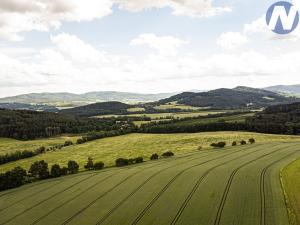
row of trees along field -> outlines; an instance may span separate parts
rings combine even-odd
[[[43,160],[37,161],[32,164],[29,169],[28,172],[24,169],[20,167],[16,167],[13,169],[4,173],[0,173],[0,191],[18,187],[26,183],[30,183],[38,180],[42,180],[51,178],[55,178],[71,174],[76,174],[79,170],[79,165],[76,161],[72,160],[68,161],[67,167],[62,167],[57,164],[52,165],[50,169],[47,162]],[[125,158],[120,158],[116,159],[115,164],[118,167],[128,166],[129,165],[143,163],[145,159],[142,157],[141,157],[127,159]],[[105,164],[101,161],[94,162],[90,156],[84,166],[85,169],[89,171],[94,170],[100,170],[104,168]],[[168,151],[163,153],[161,157],[169,157],[174,156],[174,152]],[[156,160],[160,157],[156,153],[151,155],[150,160]]]

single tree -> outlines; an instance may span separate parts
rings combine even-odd
[[[60,177],[62,175],[60,166],[57,164],[53,164],[55,165],[52,165],[50,173],[52,177]]]
[[[157,153],[155,153],[151,155],[150,160],[157,160],[159,157]]]
[[[104,163],[102,162],[96,162],[94,165],[94,169],[96,170],[100,170],[104,168]]]
[[[248,143],[244,140],[243,140],[239,143],[242,145],[246,145]]]
[[[255,139],[254,138],[250,138],[249,141],[250,144],[254,144],[255,143]]]
[[[61,168],[61,174],[62,176],[67,175],[69,171],[67,167],[66,168],[65,166]]]
[[[94,169],[94,165],[93,160],[91,157],[89,157],[87,163],[84,167],[85,169],[89,170],[93,170]]]
[[[47,163],[43,160],[39,161],[37,161],[32,164],[28,172],[29,172],[29,174],[37,179],[45,179],[49,177],[49,174],[48,163]]]
[[[76,161],[72,160],[71,159],[68,163],[68,171],[72,174],[73,174],[77,173],[79,169],[79,165]]]

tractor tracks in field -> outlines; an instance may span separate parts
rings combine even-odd
[[[199,178],[191,191],[185,199],[181,206],[177,212],[171,223],[171,225],[175,225],[178,221],[189,202],[192,198],[193,196],[196,192],[200,185],[203,181],[210,173],[211,172],[219,167],[220,167],[227,164],[232,162],[238,159],[240,159],[244,157],[250,155],[248,154],[249,155],[244,155],[234,158],[223,163],[217,165],[211,168],[204,172],[204,174]],[[254,153],[262,150],[258,150],[253,152],[251,153]]]
[[[134,176],[130,176],[128,177],[127,177],[107,191],[95,199],[86,206],[80,210],[70,217],[65,221],[60,225],[63,225],[67,224],[70,222],[94,204],[99,200],[112,191],[128,180]],[[108,216],[107,217],[112,214],[114,210],[115,210],[129,198],[133,195],[140,189],[148,182],[153,178],[162,172],[172,167],[178,166],[178,164],[165,168],[163,168],[159,171],[150,176],[149,178],[140,185],[133,191],[135,193],[130,193],[126,198],[123,202],[123,200],[113,208],[114,209],[110,211]],[[198,160],[202,158],[208,157],[211,154],[207,154],[205,155],[201,155],[200,157],[189,159],[191,160],[185,161],[179,164],[184,164],[189,163],[193,161]],[[144,171],[145,170],[141,170],[134,174],[135,175],[139,173]],[[97,225],[100,221],[102,223],[106,218],[102,221],[102,217],[97,223]],[[213,151],[209,153],[214,153]],[[230,154],[234,154],[232,153],[227,153]],[[184,158],[186,157],[181,157]]]
[[[227,182],[227,184],[222,196],[221,201],[219,205],[216,217],[214,223],[214,225],[219,225],[221,221],[221,219],[225,205],[228,195],[230,191],[231,186],[235,176],[239,170],[248,165],[256,161],[265,157],[273,154],[277,152],[282,151],[281,147],[280,149],[277,150],[263,155],[255,159],[243,164],[238,167],[231,173],[229,178]],[[292,147],[294,146],[290,146],[288,147]],[[264,202],[263,204],[265,204]]]
[[[89,176],[86,178],[77,182],[76,182],[73,184],[69,186],[58,192],[57,192],[37,203],[28,208],[17,214],[12,217],[1,224],[5,224],[11,221],[27,212],[32,209],[47,201],[56,196],[70,189],[80,183],[93,177],[97,175],[98,174],[94,174],[90,176]]]
[[[152,206],[162,195],[172,184],[177,178],[185,172],[195,167],[203,165],[207,163],[224,157],[228,155],[236,154],[237,152],[245,150],[246,149],[243,149],[236,152],[211,159],[207,161],[191,166],[181,171],[174,176],[164,187],[147,205],[139,214],[131,224],[131,225],[135,225],[139,223],[139,222],[146,213]],[[230,160],[228,161],[230,162],[238,158],[244,157],[249,155],[249,153],[244,155],[243,155]],[[262,150],[260,149],[257,150],[250,153],[251,154]],[[200,183],[196,186],[200,186],[199,185],[203,179],[198,182]],[[193,189],[192,192],[195,192],[196,190],[197,189],[196,187],[194,191]],[[221,163],[222,165],[225,163]],[[211,170],[210,168],[209,170]],[[250,148],[251,150],[251,147]]]
[[[265,225],[266,223],[266,215],[265,211],[266,207],[266,197],[265,192],[266,194],[265,181],[265,177],[268,170],[270,168],[274,165],[285,159],[289,158],[289,157],[298,152],[300,151],[298,150],[291,153],[286,156],[271,163],[262,169],[260,176],[260,192],[261,206],[260,225]]]
[[[114,206],[110,211],[96,222],[97,225],[101,224],[110,216],[123,204],[131,197],[136,193],[151,180],[162,172],[179,165],[186,164],[199,159],[207,157],[207,156],[208,155],[200,157],[191,159],[192,160],[187,161],[174,165],[162,169],[158,171],[152,175],[148,178],[135,189],[128,195]]]
[[[102,171],[100,172],[94,172],[89,176],[75,183],[56,193],[26,209],[9,219],[2,223],[0,224],[5,224],[11,221],[27,212],[43,203],[72,188],[80,183],[92,178],[100,174],[106,173],[109,171]],[[4,208],[0,209],[0,212],[10,208],[11,207],[31,197],[41,193],[48,190],[52,187],[60,184],[64,182],[65,182],[64,178],[63,180],[55,182],[54,184],[49,187],[46,187],[45,189],[38,191],[23,198],[9,205]],[[112,175],[116,175],[124,171],[143,166],[144,165],[137,165],[139,166],[123,168],[119,169],[122,171],[119,171]],[[183,158],[190,157],[198,153],[194,153],[179,157],[173,160],[179,160]],[[154,163],[158,165],[164,164],[162,163],[164,162],[159,163],[153,162],[151,162],[147,164],[150,165]],[[13,193],[18,190],[13,191],[8,193],[5,193],[2,195],[0,197]],[[29,187],[28,188],[34,187],[36,186],[44,184],[42,183],[38,183]],[[86,176],[86,174],[85,174],[79,174],[74,176],[77,176],[75,177]],[[57,207],[57,209],[63,206],[61,205],[61,206]],[[207,153],[211,153],[210,151]],[[113,176],[108,177],[109,178]],[[40,219],[41,218],[37,219],[40,220]]]
[[[116,175],[120,174],[122,171],[120,172],[119,170],[119,172],[112,174],[102,179],[96,183],[90,186],[86,189],[69,199],[64,202],[58,206],[52,209],[52,210],[40,217],[32,223],[30,224],[32,225],[36,224],[60,208],[72,201],[81,196],[90,190],[94,188],[98,185],[111,178]],[[188,155],[186,156],[181,157],[177,159],[174,160],[178,160],[184,158],[189,157],[192,155]],[[198,159],[203,157],[207,157],[208,153],[207,155],[200,155],[202,156],[196,159]],[[160,163],[156,165],[160,165],[164,163]],[[136,168],[137,167],[133,167],[129,169]],[[149,167],[145,168],[148,169],[148,168]],[[152,166],[151,168],[153,168]],[[123,169],[125,169],[124,167]]]

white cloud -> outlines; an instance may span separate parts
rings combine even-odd
[[[220,7],[214,6],[212,0],[134,0],[136,1],[128,0],[115,0],[119,3],[120,7],[124,8],[131,11],[139,11],[144,9],[169,7],[173,10],[173,14],[179,16],[184,16],[195,17],[197,18],[214,16],[224,12],[230,12],[231,10],[229,6]]]
[[[218,39],[217,40],[217,45],[223,49],[226,50],[232,50],[242,46],[248,42],[248,37],[238,32],[225,32],[227,33],[222,33]]]
[[[22,32],[28,32],[33,30],[46,32],[52,29],[58,29],[63,22],[72,21],[90,21],[104,17],[112,13],[112,8],[115,4],[122,8],[132,11],[139,11],[151,8],[161,8],[168,7],[172,9],[174,15],[180,15],[192,17],[207,17],[214,16],[223,12],[229,12],[230,8],[226,6],[222,7],[213,6],[212,0],[87,0],[6,0],[0,0],[0,37],[12,41],[19,41],[23,40]]]
[[[31,57],[31,60],[22,60],[27,51],[22,54],[22,58],[18,58],[13,55],[9,56],[0,50],[0,95],[18,94],[23,92],[44,91],[61,91],[82,92],[94,90],[112,90],[146,92],[176,91],[184,89],[207,89],[222,86],[233,86],[241,84],[259,86],[281,83],[283,75],[288,76],[287,81],[292,82],[299,82],[300,64],[298,63],[300,56],[300,51],[282,52],[277,54],[269,55],[253,51],[216,54],[205,57],[199,57],[186,54],[168,55],[162,53],[169,52],[170,47],[172,51],[185,42],[174,37],[167,40],[174,40],[167,49],[161,52],[160,47],[166,42],[160,42],[162,37],[149,35],[157,41],[147,42],[143,35],[136,38],[134,42],[151,45],[159,52],[146,55],[144,59],[138,59],[128,56],[121,57],[104,52],[85,42],[76,36],[64,33],[51,37],[52,46],[35,53],[28,51],[27,57]]]
[[[146,45],[157,50],[161,55],[167,55],[165,56],[172,55],[176,55],[177,53],[177,49],[183,45],[188,43],[188,42],[172,36],[157,36],[154,34],[149,33],[147,34],[142,34],[138,36],[138,37],[131,41],[130,45]]]
[[[111,0],[88,0],[88,4],[86,0],[43,0],[0,0],[0,37],[13,41],[19,41],[23,39],[23,37],[20,33],[34,30],[41,31],[48,31],[53,28],[56,29],[60,27],[62,22],[67,21],[89,21],[101,18],[111,13],[111,8],[113,4]]]

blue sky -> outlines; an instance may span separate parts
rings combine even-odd
[[[3,0],[0,5],[0,96],[5,96],[33,92],[82,92],[107,90],[151,93],[181,91],[195,89],[210,89],[243,85],[258,87],[280,84],[291,84],[300,83],[299,72],[300,49],[299,45],[300,33],[298,28],[290,35],[279,37],[272,33],[265,24],[264,15],[269,6],[276,1],[240,0],[218,0],[214,1],[198,0],[105,0],[101,1],[95,0],[86,1],[80,0]]]

